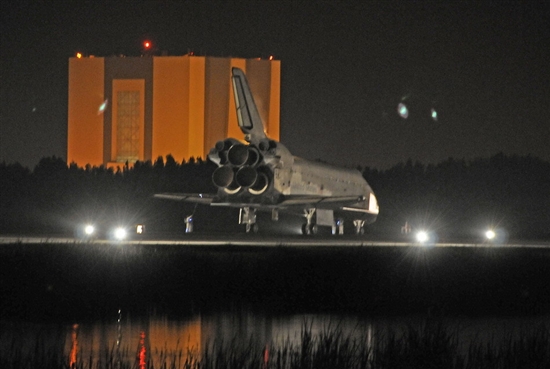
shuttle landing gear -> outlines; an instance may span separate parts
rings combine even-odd
[[[342,219],[336,219],[332,227],[332,235],[343,235],[344,233],[344,220]]]
[[[196,203],[194,207],[194,209],[191,215],[187,216],[184,220],[185,226],[185,233],[192,233],[194,226],[193,228],[194,215],[196,211],[198,204]]]
[[[246,233],[250,233],[252,231],[253,233],[257,233],[259,231],[259,227],[256,223],[256,208],[244,207],[240,209],[239,218],[239,224],[245,224],[246,228]]]
[[[185,222],[186,229],[185,227],[185,233],[192,233],[193,231],[193,215],[191,215],[186,217],[184,222]]]
[[[318,226],[314,223],[313,218],[315,214],[316,209],[314,208],[312,209],[305,209],[304,211],[304,215],[306,218],[306,223],[302,225],[302,234],[305,235],[317,234],[318,232]]]
[[[359,220],[357,219],[353,221],[355,228],[355,234],[358,235],[363,235],[365,232],[364,226],[365,222],[364,220]]]
[[[318,226],[315,224],[309,224],[305,223],[307,224],[302,225],[302,234],[305,235],[314,235],[318,233],[319,231]]]

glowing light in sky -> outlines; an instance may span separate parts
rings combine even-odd
[[[100,105],[98,109],[98,115],[102,114],[106,109],[108,105],[108,99],[107,99],[101,104]]]
[[[402,102],[398,104],[398,106],[397,111],[401,118],[406,119],[408,118],[409,112],[407,106]]]
[[[431,110],[431,116],[434,121],[437,121],[438,120],[438,116],[437,112],[433,107]]]

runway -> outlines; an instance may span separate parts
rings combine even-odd
[[[102,239],[86,240],[70,237],[54,235],[39,235],[35,236],[17,235],[0,236],[0,245],[17,244],[76,244],[135,245],[161,245],[207,247],[211,246],[254,247],[387,247],[454,248],[497,248],[501,247],[510,248],[550,248],[550,241],[532,241],[516,240],[503,243],[479,242],[448,242],[428,243],[408,242],[401,240],[370,240],[364,237],[315,237],[293,236],[272,236],[245,234],[214,235],[191,234],[178,236],[132,239],[122,241],[106,240]]]

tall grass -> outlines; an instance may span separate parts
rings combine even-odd
[[[139,349],[112,347],[100,353],[90,353],[90,357],[79,357],[74,364],[69,365],[69,356],[57,347],[65,347],[62,339],[58,345],[47,344],[38,336],[35,343],[27,343],[24,348],[16,338],[7,341],[3,335],[0,350],[0,369],[51,368],[98,369],[241,369],[245,368],[264,369],[307,369],[320,368],[335,369],[356,368],[365,369],[436,368],[465,369],[488,368],[501,369],[550,368],[550,330],[545,326],[541,326],[535,331],[523,333],[516,337],[510,336],[497,342],[470,342],[463,350],[458,338],[458,332],[451,332],[440,322],[427,321],[419,326],[409,326],[402,332],[390,331],[384,334],[370,335],[366,333],[347,335],[340,329],[328,327],[317,334],[312,333],[311,325],[304,323],[298,342],[287,337],[276,343],[265,345],[252,339],[246,342],[235,340],[227,342],[215,339],[206,345],[202,353],[189,349],[169,350],[165,348],[156,348],[149,350],[145,361],[139,361]]]

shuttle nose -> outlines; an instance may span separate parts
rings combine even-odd
[[[379,214],[379,206],[375,195],[371,192],[369,196],[369,212],[373,214]]]

